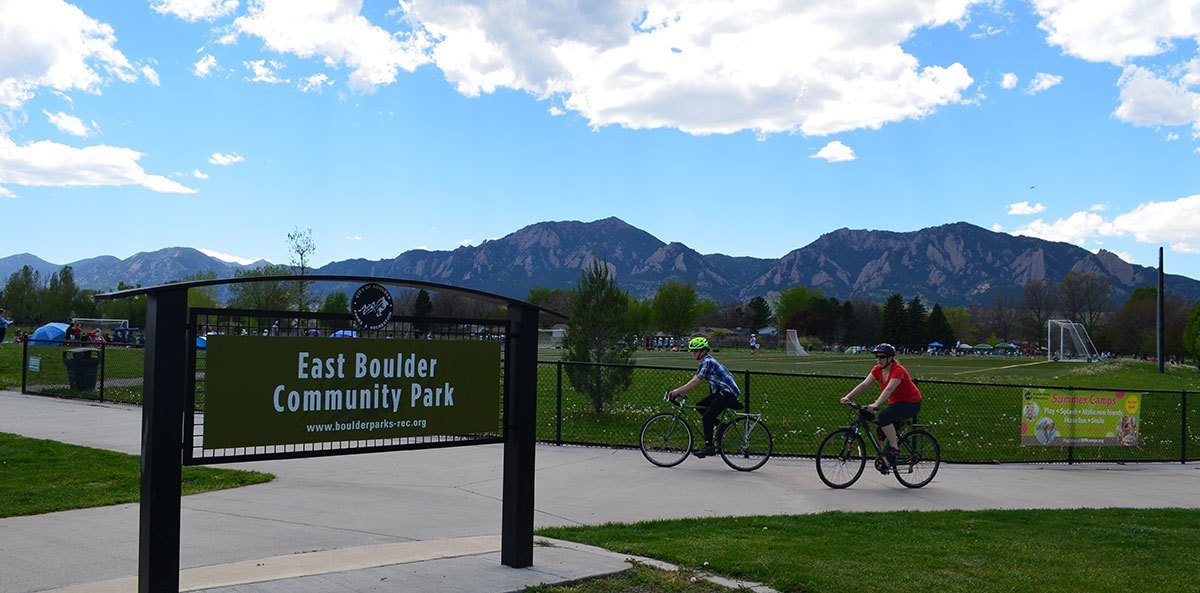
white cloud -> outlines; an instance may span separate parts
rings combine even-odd
[[[252,61],[243,61],[244,65],[255,75],[250,79],[254,82],[261,82],[274,84],[291,82],[287,79],[281,78],[276,74],[276,70],[284,67],[284,64],[274,60],[256,60]]]
[[[1003,232],[1003,226],[998,223],[994,223],[990,229],[994,232]]]
[[[1038,72],[1034,77],[1027,88],[1025,92],[1031,95],[1047,90],[1061,83],[1063,78],[1061,76]]]
[[[0,185],[0,197],[11,198],[16,198],[16,194],[4,187]]]
[[[323,73],[319,73],[301,80],[298,85],[299,89],[305,92],[309,92],[313,91],[320,92],[324,86],[332,85],[334,83]]]
[[[262,258],[250,258],[233,255],[205,248],[197,248],[197,250],[211,257],[222,261],[244,265],[248,265],[260,260]]]
[[[1153,1],[1113,0],[1101,2],[1093,0],[1032,0],[1038,14],[1042,19],[1038,26],[1047,33],[1047,40],[1050,44],[1062,47],[1066,53],[1084,60],[1122,65],[1132,58],[1157,55],[1172,48],[1172,39],[1193,39],[1200,36],[1200,13],[1194,0],[1157,0]]]
[[[1166,134],[1165,139],[1167,142],[1171,142],[1175,141],[1179,139],[1179,135],[1177,133],[1171,132],[1171,133]]]
[[[1098,236],[1113,236],[1121,234],[1111,223],[1098,214],[1086,212],[1076,212],[1066,218],[1048,222],[1041,219],[1037,219],[1013,231],[1011,234],[1032,236],[1048,240],[1072,243],[1078,245],[1082,245],[1091,238]]]
[[[362,0],[299,3],[289,0],[261,0],[250,6],[247,14],[236,19],[232,28],[239,33],[261,38],[270,50],[281,53],[293,54],[303,58],[319,58],[328,66],[346,65],[350,68],[349,85],[355,90],[369,92],[378,86],[394,82],[400,68],[411,72],[429,60],[425,52],[430,43],[423,31],[392,33],[372,24],[360,14]]]
[[[195,76],[202,78],[209,76],[213,70],[217,68],[217,61],[215,57],[210,54],[207,54],[194,64],[193,72]]]
[[[225,166],[244,162],[244,157],[241,156],[235,153],[230,153],[226,154],[217,152],[213,154],[209,159],[209,163],[220,166]]]
[[[357,235],[347,235],[344,239],[355,241],[362,241],[364,237]]]
[[[1173,250],[1185,253],[1200,253],[1200,236],[1194,230],[1200,227],[1200,194],[1171,201],[1142,203],[1132,210],[1108,220],[1097,212],[1104,209],[1099,205],[1093,206],[1091,211],[1079,211],[1064,219],[1048,222],[1039,219],[1015,230],[1011,234],[1033,236],[1049,240],[1069,242],[1081,246],[1089,242],[1099,243],[1096,238],[1132,236],[1137,242],[1155,244],[1169,244]]]
[[[1137,264],[1137,262],[1132,255],[1127,252],[1120,251],[1116,251],[1111,249],[1104,249],[1114,254],[1119,258],[1127,263],[1133,264]],[[1093,254],[1097,254],[1101,248],[1098,248],[1090,250]]]
[[[141,72],[144,78],[152,85],[156,87],[160,86],[160,79],[158,74],[150,65],[145,65],[141,67]]]
[[[0,1],[0,105],[12,109],[18,109],[35,96],[38,89],[45,87],[63,92],[75,90],[99,94],[102,87],[114,78],[127,82],[135,81],[138,71],[116,47],[116,37],[111,26],[91,18],[77,7],[60,0],[16,1]]]
[[[1012,215],[1025,215],[1036,214],[1044,211],[1045,207],[1043,204],[1039,203],[1031,205],[1028,201],[1016,202],[1018,203],[1009,204],[1007,214]]]
[[[320,60],[328,67],[349,67],[349,86],[361,93],[394,82],[399,70],[411,71],[432,61],[460,93],[471,96],[507,89],[523,91],[585,117],[594,128],[613,125],[637,129],[672,127],[694,134],[801,132],[808,135],[827,135],[926,117],[944,106],[968,103],[963,93],[975,82],[961,63],[923,64],[903,47],[918,30],[966,24],[975,5],[991,4],[991,0],[898,0],[882,3],[738,3],[725,0],[666,0],[648,5],[639,1],[526,0],[518,11],[510,0],[416,0],[400,3],[398,31],[390,32],[366,21],[359,0],[301,4],[283,0],[263,0],[250,5],[248,13],[233,22],[238,35],[258,37],[273,52]]]
[[[212,21],[218,18],[230,15],[236,11],[239,4],[238,0],[152,0],[151,8],[161,14],[168,14],[189,22],[196,22],[200,20]]]
[[[829,162],[846,162],[858,159],[852,148],[836,140],[827,144],[816,153],[808,156],[811,158],[819,158],[824,159]]]
[[[35,187],[62,187],[139,185],[156,192],[192,194],[198,192],[165,177],[146,173],[138,162],[143,154],[131,149],[104,145],[77,148],[49,141],[39,141],[20,146],[7,137],[0,135],[0,185],[19,185]]]
[[[1138,126],[1177,126],[1191,124],[1200,131],[1200,93],[1190,91],[1183,85],[1161,77],[1147,69],[1136,66],[1126,66],[1118,82],[1120,89],[1120,104],[1113,113],[1117,119]]]
[[[43,113],[48,118],[49,122],[62,132],[80,137],[87,137],[92,134],[92,130],[79,118],[62,112],[52,113],[43,109]]]
[[[1001,84],[1002,88],[1010,90],[1016,87],[1019,81],[1018,76],[1014,73],[1008,72],[1010,73],[1004,73],[1002,77]]]
[[[1104,204],[1093,204],[1089,209],[1089,211],[1094,212],[1102,212],[1107,210],[1107,206]]]
[[[1194,195],[1167,202],[1152,202],[1140,204],[1132,211],[1115,217],[1113,223],[1115,227],[1134,236],[1140,243],[1168,243],[1177,251],[1192,253],[1200,253],[1200,235],[1196,231],[1200,226],[1200,195]]]
[[[206,174],[198,169],[194,169],[192,173],[193,177],[200,179],[208,179],[210,176]]]
[[[552,105],[548,110],[548,112],[551,116],[556,117],[561,116],[567,113],[562,109],[556,105]]]

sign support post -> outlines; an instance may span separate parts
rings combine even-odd
[[[510,343],[505,362],[505,387],[506,393],[504,415],[504,462],[501,547],[501,562],[507,567],[524,568],[533,565],[533,553],[536,407],[537,381],[537,331],[538,311],[531,307],[509,304]]]

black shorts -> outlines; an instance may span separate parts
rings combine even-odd
[[[916,418],[921,407],[921,401],[916,402],[898,402],[888,405],[884,410],[879,413],[877,422],[881,426],[889,425],[903,420],[914,419]]]

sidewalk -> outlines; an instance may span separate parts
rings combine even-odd
[[[624,556],[563,542],[535,546],[533,568],[512,569],[499,564],[502,466],[502,445],[490,445],[223,465],[274,473],[278,479],[266,484],[183,497],[181,521],[181,585],[219,593],[389,590],[502,592],[616,572],[628,567]],[[906,490],[893,479],[869,471],[849,490],[833,491],[821,484],[809,459],[773,459],[756,473],[733,472],[718,459],[690,459],[670,470],[652,466],[636,451],[539,445],[536,452],[535,526],[590,524],[679,517],[812,513],[833,510],[859,511],[1015,508],[1139,507],[1200,507],[1200,464],[943,466],[933,484],[921,490]],[[131,504],[0,520],[0,590],[17,593],[60,589],[79,592],[136,590],[138,507]],[[141,408],[0,393],[0,431],[132,453],[139,451]]]

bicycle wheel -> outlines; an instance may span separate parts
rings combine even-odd
[[[752,471],[762,467],[771,456],[773,448],[773,439],[765,424],[755,418],[739,417],[723,426],[718,438],[718,448],[722,458],[731,468],[741,471]]]
[[[825,437],[818,449],[816,460],[816,466],[819,477],[828,487],[837,489],[849,487],[861,476],[866,464],[865,446],[863,438],[847,427],[834,431]]]
[[[917,430],[908,433],[900,440],[895,469],[895,476],[900,483],[909,488],[919,488],[929,483],[935,476],[940,465],[940,446],[932,434],[922,430]]]
[[[640,436],[640,449],[647,460],[653,464],[662,467],[673,467],[686,459],[691,449],[693,438],[691,429],[687,423],[674,414],[662,413],[649,418],[642,428]]]

